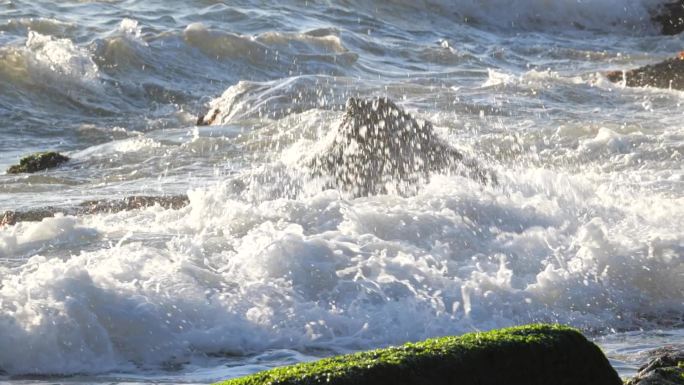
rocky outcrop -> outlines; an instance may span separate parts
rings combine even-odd
[[[655,14],[652,18],[661,28],[661,33],[665,35],[675,35],[684,31],[684,0],[679,0],[666,4],[657,10]]]
[[[684,385],[684,350],[671,348],[663,348],[655,351],[651,354],[652,358],[648,363],[640,368],[636,376],[628,381],[625,385]]]
[[[627,71],[614,71],[607,74],[608,79],[615,83],[623,82],[630,87],[645,87],[645,86],[669,89],[670,88],[680,90],[684,90],[684,51],[677,56],[656,64],[648,65],[635,69]]]
[[[32,173],[56,167],[70,160],[69,158],[57,152],[40,152],[25,157],[21,159],[19,164],[11,166],[7,171],[8,174],[28,173]]]
[[[548,385],[622,385],[621,380],[599,348],[574,329],[556,325],[529,325],[481,333],[472,333],[457,337],[446,337],[394,347],[329,358],[318,361],[273,369],[245,377],[226,381],[221,385],[262,385],[269,384],[306,385],[315,384],[338,385]]]
[[[13,225],[18,222],[33,221],[40,221],[45,218],[54,216],[57,213],[63,213],[69,215],[81,215],[103,213],[111,213],[148,207],[158,205],[166,209],[179,209],[189,204],[189,200],[187,196],[183,195],[176,195],[172,196],[134,196],[128,197],[118,200],[96,200],[86,201],[74,207],[60,208],[49,207],[23,211],[7,211],[0,216],[0,226],[9,225]]]
[[[432,172],[445,170],[458,171],[482,182],[496,183],[494,174],[479,167],[475,161],[468,159],[461,153],[437,136],[430,121],[420,122],[386,98],[367,100],[351,98],[347,101],[345,114],[330,145],[309,160],[308,165],[314,174],[328,178],[328,187],[340,189],[358,197],[392,192],[404,194],[414,191],[421,181],[427,180]]]

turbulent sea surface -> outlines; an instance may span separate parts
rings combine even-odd
[[[580,328],[602,345],[622,375],[631,375],[650,348],[684,342],[684,92],[623,86],[608,82],[602,72],[625,69],[670,58],[683,48],[681,36],[663,37],[648,19],[658,0],[544,1],[540,0],[242,1],[197,0],[0,0],[0,170],[32,151],[59,150],[73,159],[56,170],[28,175],[0,174],[0,211],[73,206],[90,199],[115,199],[127,196],[187,194],[191,204],[177,211],[157,207],[107,214],[60,216],[0,228],[0,383],[207,383],[281,364],[408,341],[538,321],[566,323]],[[436,174],[412,196],[387,195],[353,198],[312,180],[300,159],[323,146],[341,119],[347,97],[389,97],[419,119],[432,121],[440,137],[497,173],[499,185],[483,185],[458,175]],[[214,106],[221,110],[218,125],[195,127],[196,117]]]

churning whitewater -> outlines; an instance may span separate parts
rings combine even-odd
[[[540,321],[570,324],[605,343],[623,375],[634,369],[639,344],[648,350],[653,333],[666,333],[672,342],[684,344],[684,161],[683,92],[668,89],[630,88],[606,80],[605,73],[664,60],[682,49],[682,36],[660,36],[650,17],[663,0],[544,1],[522,0],[279,2],[166,1],[52,1],[0,0],[0,165],[3,171],[29,152],[59,150],[72,159],[58,168],[33,174],[0,174],[0,211],[49,210],[50,217],[0,226],[0,355],[0,382],[38,375],[54,384],[71,375],[92,382],[209,382],[287,362],[434,337]],[[338,145],[351,121],[356,136],[369,138],[388,124],[368,104],[357,119],[349,103],[387,101],[414,144],[409,153],[387,142],[364,151],[362,141]],[[72,215],[81,202],[139,196],[188,196],[181,208],[152,207]],[[361,170],[377,151],[385,153],[384,164],[403,168],[372,180],[366,171],[340,176],[339,170]],[[446,167],[445,150],[457,161],[467,160],[465,171]],[[409,136],[416,130],[429,130],[429,141]],[[404,168],[419,172],[406,187]],[[195,125],[208,112],[212,125]]]

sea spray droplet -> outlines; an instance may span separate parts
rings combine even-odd
[[[119,30],[132,37],[136,39],[140,39],[142,35],[142,29],[138,22],[138,21],[128,18],[124,18],[121,22],[119,26]]]

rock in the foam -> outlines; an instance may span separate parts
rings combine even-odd
[[[20,159],[20,164],[11,166],[7,171],[8,174],[32,173],[56,167],[70,160],[68,157],[57,152],[39,152]]]
[[[607,74],[608,79],[617,83],[624,82],[626,86],[633,87],[652,87],[669,89],[684,90],[684,52],[680,52],[678,56],[661,62],[626,71],[614,71]]]
[[[210,109],[206,114],[198,116],[196,123],[197,126],[207,126],[212,124],[215,123],[217,118],[220,113],[220,109],[215,107],[215,108]]]
[[[165,209],[171,209],[175,210],[183,208],[189,204],[189,198],[185,195],[171,195],[169,196],[131,196],[120,199],[112,200],[105,199],[101,200],[91,200],[83,202],[78,205],[65,207],[44,207],[31,209],[24,211],[7,211],[0,215],[0,227],[7,225],[13,225],[19,222],[27,222],[40,221],[46,218],[55,216],[55,214],[60,213],[68,215],[85,215],[103,213],[116,213],[116,212],[140,209],[157,205]]]
[[[245,377],[226,381],[221,385],[311,385],[315,384],[338,385],[548,385],[621,385],[622,381],[599,348],[574,329],[556,325],[529,325],[480,333],[472,333],[457,337],[445,337],[388,348],[329,358],[318,361],[273,369]]]
[[[335,188],[351,193],[354,197],[390,193],[409,194],[423,181],[428,180],[430,173],[440,171],[457,171],[482,182],[496,183],[494,174],[481,168],[475,161],[468,159],[460,152],[438,137],[429,121],[420,122],[388,99],[382,98],[368,100],[351,98],[347,101],[345,114],[330,145],[309,160],[308,165],[316,175],[327,177],[329,187]]]
[[[679,349],[666,347],[652,352],[651,358],[648,363],[640,368],[636,376],[628,381],[625,385],[684,385],[684,349]]]

